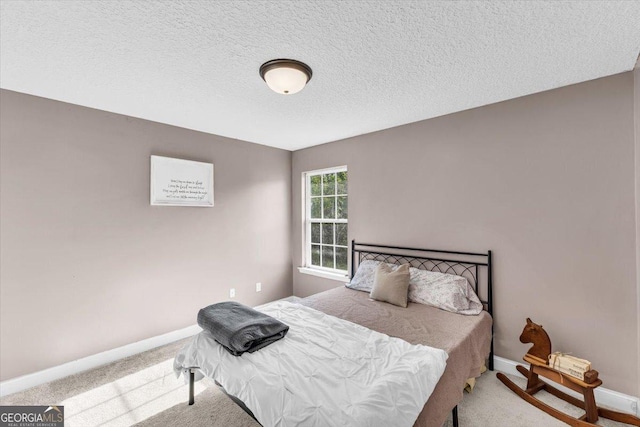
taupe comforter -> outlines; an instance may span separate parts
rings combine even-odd
[[[479,316],[468,316],[452,313],[421,304],[411,303],[405,308],[371,300],[368,293],[340,287],[302,299],[301,304],[394,337],[399,337],[412,344],[421,344],[445,350],[448,354],[447,366],[434,391],[416,421],[415,426],[426,427],[440,427],[447,418],[452,408],[462,400],[464,384],[468,378],[477,377],[490,351],[492,318],[484,310]]]

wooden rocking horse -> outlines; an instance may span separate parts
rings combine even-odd
[[[551,351],[551,341],[545,330],[539,325],[527,318],[526,324],[520,337],[521,343],[534,343],[522,359],[530,364],[530,369],[518,365],[517,370],[528,379],[525,391],[500,372],[496,376],[510,389],[527,402],[556,418],[574,427],[593,427],[599,416],[605,418],[635,426],[640,426],[640,418],[633,415],[597,407],[594,395],[594,389],[601,385],[602,381],[597,378],[597,371],[587,371],[584,375],[584,381],[561,372],[549,366],[548,362]],[[584,410],[585,414],[579,418],[572,417],[542,402],[533,395],[540,390],[544,390],[565,401]],[[583,395],[584,402],[553,387],[539,378],[540,375]]]

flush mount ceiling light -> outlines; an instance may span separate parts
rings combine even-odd
[[[274,91],[280,94],[284,94],[288,95],[296,93],[303,89],[312,76],[312,71],[310,67],[299,61],[288,59],[276,59],[264,63],[260,68],[260,75],[270,88]]]

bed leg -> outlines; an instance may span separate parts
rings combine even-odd
[[[194,379],[195,375],[192,369],[189,369],[189,405],[193,405],[194,403]]]
[[[458,427],[458,411],[457,404],[453,409],[452,411],[453,427]]]

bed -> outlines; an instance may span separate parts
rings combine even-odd
[[[478,316],[467,316],[446,311],[426,305],[411,303],[405,308],[369,299],[368,293],[343,287],[339,287],[301,300],[299,311],[312,310],[361,326],[374,333],[379,333],[411,344],[444,350],[448,356],[440,377],[436,380],[426,403],[415,420],[414,426],[441,426],[452,412],[454,426],[457,426],[457,404],[462,400],[464,387],[467,379],[479,376],[488,357],[488,369],[493,370],[492,307],[492,296],[491,250],[486,253],[458,252],[351,242],[351,278],[363,260],[371,260],[394,264],[408,264],[418,269],[432,271],[465,277],[481,301],[483,310]],[[226,393],[226,384],[238,391],[238,384],[232,384],[233,376],[212,374],[216,368],[203,369],[199,366],[185,366],[184,356],[177,367],[190,374],[190,404],[194,403],[193,386],[195,375],[202,375],[201,371],[205,371],[222,380],[216,382]],[[256,420],[251,407],[260,407],[261,403],[254,398],[246,403],[229,393],[231,399]],[[193,344],[186,352],[210,352],[209,347]],[[197,358],[191,358],[190,363],[198,359],[198,365],[207,364],[205,356],[199,353]],[[237,361],[235,372],[243,371],[242,361]],[[293,308],[281,304],[275,308],[289,310]]]

